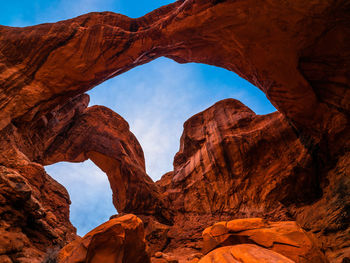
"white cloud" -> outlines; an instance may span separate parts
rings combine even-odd
[[[259,107],[259,103],[266,104],[266,100],[256,88],[248,85],[246,81],[240,79],[234,73],[218,68],[195,64],[180,65],[168,59],[162,58],[139,67],[104,83],[90,92],[91,98],[91,105],[105,105],[121,115],[129,122],[131,130],[139,141],[145,153],[146,167],[147,172],[154,180],[158,180],[163,174],[173,169],[172,164],[174,155],[178,151],[180,138],[183,130],[183,124],[187,119],[222,99],[229,97],[239,99],[258,112],[266,108]]]

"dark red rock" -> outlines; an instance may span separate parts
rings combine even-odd
[[[218,214],[228,213],[233,214],[241,213],[252,216],[262,214],[267,214],[273,210],[274,217],[278,219],[288,218],[288,211],[283,209],[284,205],[291,203],[302,203],[318,197],[317,180],[311,156],[288,123],[280,113],[274,113],[262,116],[257,115],[237,100],[228,99],[219,102],[202,112],[195,115],[185,122],[179,150],[174,159],[174,170],[171,181],[165,192],[179,211]],[[169,174],[164,178],[168,183]],[[158,183],[164,185],[163,180]]]
[[[350,201],[348,193],[349,181],[347,176],[349,164],[347,155],[341,157],[335,168],[324,167],[320,168],[319,159],[315,158],[295,131],[280,113],[274,113],[262,116],[257,115],[238,101],[227,99],[219,102],[185,122],[179,150],[174,159],[174,171],[166,174],[157,183],[169,198],[174,208],[178,210],[174,225],[169,231],[170,242],[166,251],[176,250],[182,244],[195,249],[202,246],[198,234],[200,230],[211,224],[214,217],[218,221],[229,220],[233,218],[261,217],[276,221],[296,219],[301,226],[317,235],[317,246],[323,248],[331,258],[336,257],[341,258],[349,253],[349,217],[347,205]],[[191,234],[191,242],[185,242],[187,232]]]
[[[130,132],[128,123],[123,118],[106,107],[100,106],[94,106],[88,108],[75,118],[73,123],[71,123],[69,129],[64,132],[64,136],[59,135],[46,151],[43,157],[43,164],[49,164],[62,161],[81,162],[90,159],[107,174],[113,193],[113,202],[116,208],[119,212],[128,213],[132,212],[138,214],[153,215],[161,221],[171,222],[171,214],[167,204],[166,198],[162,196],[158,188],[151,179],[145,172],[145,166],[143,152],[141,147],[134,135]]]

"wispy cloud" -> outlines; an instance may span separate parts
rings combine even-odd
[[[195,70],[187,70],[174,63],[168,63],[170,61],[160,60],[140,69],[136,69],[128,74],[116,78],[108,82],[90,93],[91,95],[91,105],[96,104],[106,105],[123,116],[129,122],[131,130],[136,136],[141,144],[145,154],[147,171],[153,179],[157,180],[166,172],[172,170],[172,160],[179,146],[179,141],[182,130],[183,123],[197,107],[193,102],[195,97],[198,92],[195,75],[197,74]]]

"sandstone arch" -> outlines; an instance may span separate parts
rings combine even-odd
[[[135,136],[130,132],[128,123],[120,116],[108,108],[101,106],[95,106],[84,109],[80,115],[76,115],[62,132],[57,135],[51,145],[44,151],[41,163],[45,165],[62,161],[75,162],[82,162],[88,159],[92,160],[99,168],[105,172],[108,177],[113,194],[113,204],[119,212],[151,215],[155,216],[161,221],[168,223],[172,222],[169,206],[165,197],[160,192],[158,188],[151,179],[145,172],[145,164],[143,152],[141,147]],[[85,101],[89,96],[85,95],[80,98]]]
[[[74,138],[74,134],[69,134],[70,129],[80,129],[85,118],[92,118],[92,123],[97,122],[94,112],[98,111],[107,116],[112,113],[103,108],[86,109],[88,99],[81,94],[105,80],[158,57],[165,56],[180,62],[199,62],[219,66],[235,72],[260,88],[275,106],[286,118],[296,137],[312,157],[316,171],[320,178],[323,196],[314,206],[293,208],[304,226],[323,235],[332,234],[326,241],[327,247],[332,247],[337,239],[336,250],[346,249],[348,197],[349,130],[350,22],[350,3],[345,0],[280,1],[276,0],[244,1],[181,0],[156,10],[141,18],[133,19],[109,12],[88,14],[69,20],[23,28],[0,27],[0,127],[1,131],[0,162],[3,176],[1,183],[6,186],[5,201],[14,207],[20,203],[24,209],[16,211],[16,220],[34,241],[42,240],[45,245],[62,244],[72,238],[73,229],[68,220],[67,213],[69,201],[64,190],[47,176],[40,165],[62,160],[80,161],[91,157],[104,171],[118,171],[127,167],[127,173],[135,178],[123,177],[126,181],[140,178],[146,194],[155,202],[148,202],[142,209],[163,219],[169,219],[169,215],[159,213],[159,208],[168,206],[155,186],[148,180],[136,145],[125,146],[120,142],[130,138],[116,126],[118,140],[112,149],[103,149],[103,145],[93,144],[88,148],[83,142],[87,137],[83,136],[78,144],[69,145],[69,139],[63,142],[57,135],[67,132],[68,138]],[[115,200],[117,206],[128,211],[135,205],[132,193],[126,193],[127,201]],[[93,129],[97,134],[93,141],[104,140],[107,144],[112,142],[93,125],[80,132]],[[16,197],[21,189],[25,192],[25,200],[7,199],[7,192]],[[325,216],[334,214],[332,225],[327,222],[317,223]],[[120,172],[110,172],[110,180],[121,181]],[[119,184],[114,191],[126,192]],[[59,205],[51,200],[51,196],[58,197]],[[18,244],[17,250],[22,251],[24,244]],[[39,207],[40,213],[33,212],[33,207]],[[57,116],[61,116],[58,122],[51,123]],[[16,188],[13,182],[17,182],[22,187]],[[31,211],[30,218],[26,217],[26,211]],[[53,129],[48,133],[48,126],[52,124]],[[75,151],[77,145],[84,150]]]
[[[349,95],[348,89],[349,73],[348,69],[349,19],[349,3],[345,1],[304,1],[282,2],[274,0],[263,1],[258,4],[254,1],[224,1],[182,0],[156,10],[141,18],[133,19],[114,13],[92,13],[69,20],[24,28],[0,27],[0,74],[3,91],[1,95],[1,127],[5,127],[11,120],[22,116],[21,120],[32,120],[37,113],[91,88],[105,80],[160,56],[167,56],[179,62],[200,62],[218,66],[234,71],[263,90],[276,108],[287,116],[299,130],[314,137],[317,143],[324,133],[340,133],[347,121],[348,106],[346,102]],[[331,97],[326,84],[318,84],[323,79],[334,91]],[[335,40],[337,44],[324,48],[324,45]]]

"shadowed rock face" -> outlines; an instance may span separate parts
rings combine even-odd
[[[123,212],[131,212],[149,215],[155,215],[160,221],[171,222],[170,214],[166,200],[160,193],[157,187],[145,172],[145,166],[143,153],[142,149],[134,135],[130,132],[128,123],[121,117],[106,107],[100,106],[94,106],[86,109],[78,116],[70,124],[63,133],[58,135],[49,148],[45,150],[42,163],[49,164],[62,161],[81,162],[90,159],[107,174],[113,193],[113,202],[118,211]]]
[[[201,230],[216,221],[236,217],[259,216],[272,219],[296,219],[307,230],[316,233],[320,245],[329,256],[339,261],[349,252],[349,165],[350,23],[350,4],[347,0],[241,1],[188,0],[175,2],[136,19],[109,12],[88,14],[69,20],[23,28],[0,26],[0,200],[1,261],[38,262],[47,247],[63,246],[75,237],[75,231],[69,220],[69,198],[66,190],[45,173],[42,165],[63,161],[79,162],[90,158],[107,174],[113,191],[113,202],[119,212],[132,212],[140,215],[146,224],[146,233],[149,243],[163,251],[176,253],[176,248],[197,251]],[[185,123],[179,151],[174,160],[174,171],[167,174],[155,185],[145,172],[142,149],[122,118],[105,107],[88,107],[88,97],[82,93],[106,80],[160,56],[166,56],[181,63],[198,62],[219,66],[235,72],[260,88],[280,112],[259,117],[239,102],[231,100],[221,102],[192,118]]]

